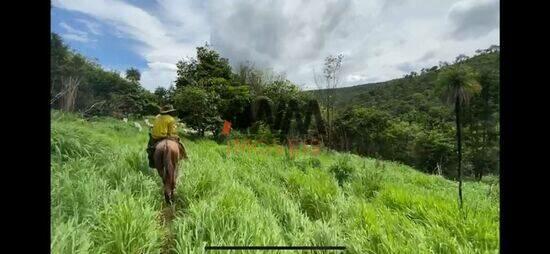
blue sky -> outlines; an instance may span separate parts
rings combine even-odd
[[[176,78],[176,63],[182,59],[195,56],[195,47],[203,45],[207,41],[235,67],[244,62],[252,62],[257,67],[285,74],[287,78],[305,89],[317,88],[313,76],[320,74],[324,57],[343,53],[341,87],[388,80],[401,77],[409,72],[436,65],[441,61],[451,61],[460,54],[473,55],[476,49],[484,49],[493,44],[500,44],[499,0],[345,0],[309,1],[287,0],[274,1],[224,0],[52,0],[51,25],[52,31],[59,34],[71,48],[91,58],[95,58],[107,69],[123,72],[130,67],[138,68],[142,74],[141,84],[150,91],[159,86],[168,87]]]
[[[97,59],[99,63],[107,69],[117,70],[121,72],[131,67],[143,70],[147,67],[147,61],[137,53],[130,48],[140,43],[138,41],[124,37],[117,37],[115,31],[109,31],[109,26],[104,24],[90,16],[81,13],[68,11],[53,7],[51,17],[51,31],[61,35],[66,43],[74,50],[92,59]],[[89,24],[95,24],[91,31],[86,22]],[[70,36],[75,35],[79,37]]]

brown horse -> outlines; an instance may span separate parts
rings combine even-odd
[[[172,204],[173,200],[175,186],[178,173],[178,162],[183,158],[188,159],[184,148],[177,141],[169,139],[164,139],[156,144],[155,148],[154,157],[155,166],[163,182],[164,188],[164,193],[165,199],[167,203]]]

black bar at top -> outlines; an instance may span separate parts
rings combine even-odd
[[[347,248],[344,246],[207,246],[206,245],[205,250],[344,250]]]

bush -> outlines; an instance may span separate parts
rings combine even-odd
[[[359,175],[355,180],[351,182],[351,188],[353,192],[356,196],[368,199],[374,197],[378,193],[382,186],[382,173],[378,170],[368,170]]]
[[[455,151],[452,136],[445,133],[434,131],[424,131],[426,132],[419,133],[414,140],[414,147],[413,149],[417,167],[425,172],[434,173],[438,164],[444,169],[449,169],[454,161],[455,157]]]
[[[273,135],[268,124],[267,124],[262,121],[258,121],[253,124],[251,128],[251,132],[255,134],[255,139],[263,143],[267,144],[271,144],[275,143],[275,135]]]
[[[337,180],[339,185],[343,186],[344,182],[350,179],[354,173],[355,172],[355,168],[349,163],[349,157],[345,156],[344,157],[340,157],[337,161],[329,167],[329,172],[331,172]]]
[[[304,159],[293,161],[294,165],[298,167],[300,170],[304,171],[308,168],[313,168],[320,169],[321,167],[321,161],[317,158],[311,157],[309,157]]]

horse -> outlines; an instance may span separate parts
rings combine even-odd
[[[165,200],[168,204],[172,204],[173,200],[176,181],[178,174],[178,162],[182,159],[188,159],[184,148],[180,145],[178,141],[170,139],[164,139],[156,144],[155,148],[154,157],[155,166],[163,182],[164,188],[164,192]]]

